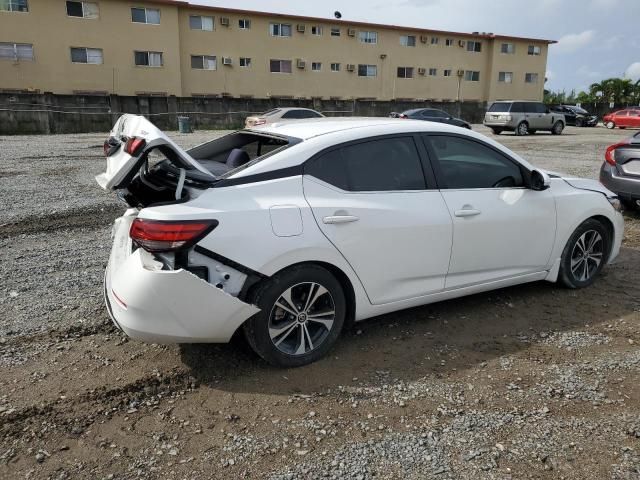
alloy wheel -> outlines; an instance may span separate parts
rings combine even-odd
[[[327,338],[332,329],[336,316],[334,300],[327,288],[316,282],[306,282],[291,286],[280,295],[273,306],[270,314],[268,326],[270,338],[276,348],[283,353],[290,355],[304,355],[318,348]]]
[[[615,128],[615,126],[614,122],[610,121],[606,123],[606,127],[609,129],[611,129]]]
[[[588,230],[579,237],[574,246],[571,255],[571,273],[575,280],[580,282],[584,282],[592,278],[598,270],[604,255],[604,244],[602,236],[595,230]]]
[[[525,122],[523,122],[517,127],[518,129],[518,134],[522,136],[525,136],[529,133],[528,126]]]

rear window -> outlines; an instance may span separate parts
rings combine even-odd
[[[219,178],[225,178],[246,168],[300,141],[299,139],[268,134],[258,134],[247,131],[238,131],[193,148],[187,152],[205,168]]]
[[[275,114],[279,112],[281,110],[279,109],[274,109],[267,111],[259,115],[262,116],[270,116]]]
[[[490,107],[488,111],[493,113],[498,112],[509,112],[511,107],[512,103],[508,102],[494,102]]]

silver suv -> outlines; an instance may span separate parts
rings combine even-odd
[[[493,103],[485,114],[484,125],[492,129],[494,134],[499,134],[503,131],[513,131],[518,135],[524,135],[533,134],[539,130],[546,130],[556,135],[561,134],[566,124],[565,118],[563,114],[557,112],[553,112],[540,102],[524,101],[499,101]]]

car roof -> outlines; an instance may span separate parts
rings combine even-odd
[[[422,131],[442,131],[443,124],[413,120],[409,120],[386,117],[325,117],[314,119],[307,119],[303,122],[297,121],[283,121],[252,128],[253,131],[297,138],[305,140],[322,135],[350,130],[358,129],[363,137],[368,135],[368,130],[378,130],[378,127],[386,126],[390,127],[390,133],[396,133]]]
[[[541,103],[543,102],[532,100],[497,100],[491,103],[517,103],[515,102],[521,103],[519,102],[526,103]]]
[[[301,107],[278,107],[279,110],[283,112],[285,112],[293,110],[298,110],[311,111],[316,112],[315,110],[307,108]]]

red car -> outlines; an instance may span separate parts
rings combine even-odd
[[[603,123],[607,128],[612,129],[616,127],[616,126],[623,129],[628,127],[631,128],[640,128],[640,108],[633,109],[626,109],[613,112],[603,116]]]

